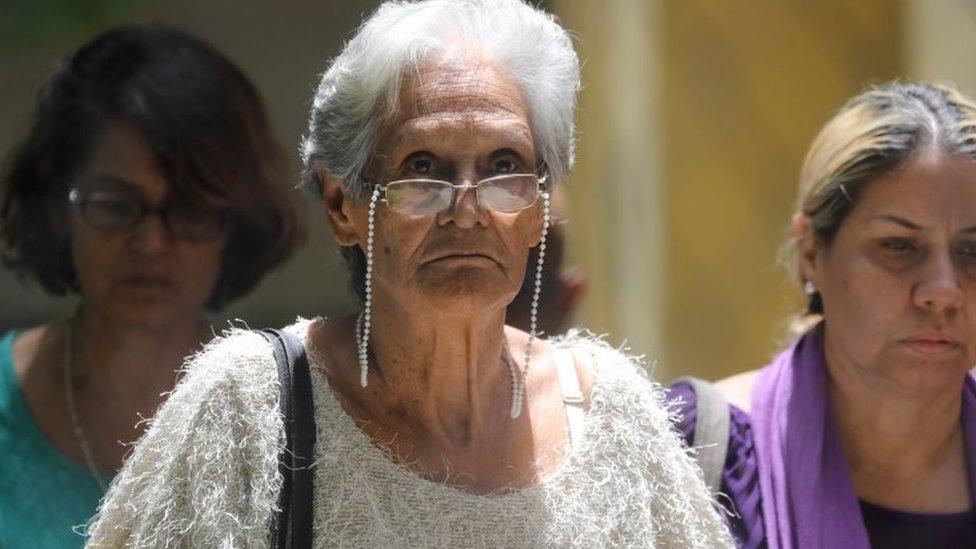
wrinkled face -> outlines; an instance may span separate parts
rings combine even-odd
[[[67,216],[73,260],[83,304],[119,322],[132,325],[155,326],[201,312],[214,287],[220,272],[227,230],[220,230],[217,237],[200,242],[174,238],[158,214],[150,213],[129,230],[107,230],[96,228],[87,222],[76,207],[71,207]],[[140,134],[125,125],[109,125],[96,143],[89,160],[71,184],[78,192],[107,197],[102,203],[103,217],[112,214],[110,208],[120,200],[140,200],[150,207],[157,207],[167,201],[168,185],[156,167],[152,156]]]
[[[525,102],[516,84],[492,64],[468,59],[457,63],[432,65],[407,81],[402,89],[399,115],[381,140],[372,169],[380,183],[409,179],[437,179],[470,186],[485,178],[503,174],[536,172],[537,161]],[[541,232],[540,201],[518,212],[502,213],[479,206],[473,189],[458,190],[452,207],[437,214],[413,215],[392,209],[380,201],[377,205],[373,281],[379,307],[384,300],[399,301],[401,306],[452,307],[452,311],[469,312],[465,307],[504,307],[516,296],[523,277],[529,248],[538,243]],[[358,235],[366,235],[368,204],[359,204],[354,215]]]
[[[807,279],[813,281],[823,298],[826,333],[826,352],[833,371],[839,367],[877,387],[910,396],[958,389],[966,372],[976,363],[976,163],[935,153],[921,153],[893,172],[869,184],[829,247],[818,245],[814,257],[800,265]]]

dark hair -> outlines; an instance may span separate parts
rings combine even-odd
[[[10,153],[0,181],[0,243],[3,262],[23,276],[35,278],[48,293],[62,295],[78,290],[66,229],[54,220],[64,212],[68,186],[89,157],[93,143],[108,123],[123,123],[142,134],[171,193],[183,200],[223,208],[231,220],[220,276],[206,306],[216,310],[250,290],[264,274],[287,259],[304,238],[304,222],[289,182],[286,157],[273,135],[262,102],[254,86],[234,64],[207,43],[175,29],[160,25],[142,25],[106,31],[63,59],[39,92],[33,122],[26,138]]]

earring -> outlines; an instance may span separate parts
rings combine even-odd
[[[808,280],[804,284],[804,291],[807,296],[811,297],[818,292],[812,281]]]
[[[521,373],[515,363],[510,363],[510,371],[512,382],[512,395],[510,417],[515,420],[521,414],[525,390],[525,381],[530,367],[532,346],[537,336],[537,317],[542,278],[542,274],[546,248],[546,239],[550,222],[550,195],[546,192],[541,193],[543,214],[543,222],[537,264],[535,274],[535,282],[530,314],[530,328],[528,342],[525,349],[524,362]]]
[[[368,217],[368,230],[365,255],[366,256],[365,290],[364,306],[357,320],[356,333],[360,371],[360,385],[364,388],[368,386],[368,344],[371,325],[372,291],[371,282],[373,266],[373,248],[375,229],[375,211],[380,192],[379,187],[374,187],[370,202]]]

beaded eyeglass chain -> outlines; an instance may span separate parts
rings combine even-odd
[[[537,319],[543,267],[546,250],[546,240],[550,223],[550,197],[548,192],[541,192],[543,219],[538,258],[536,268],[533,294],[530,315],[530,329],[521,372],[516,362],[510,362],[510,369],[512,388],[510,416],[513,420],[521,415],[525,392],[525,382],[531,363],[532,346],[537,336]],[[372,297],[373,245],[374,245],[376,205],[379,199],[380,191],[379,187],[374,187],[370,200],[368,216],[368,229],[365,254],[366,258],[365,287],[364,305],[356,323],[356,333],[360,374],[360,385],[365,388],[368,384],[368,346],[371,327]]]

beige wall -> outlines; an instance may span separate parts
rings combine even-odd
[[[947,81],[955,83],[963,92],[971,95],[976,94],[976,63],[972,62],[976,54],[976,3],[969,0],[904,0],[905,18],[905,47],[907,72],[913,78],[925,80]]]
[[[580,96],[578,164],[567,186],[570,199],[568,235],[570,261],[582,264],[589,278],[589,291],[578,320],[598,333],[609,333],[612,344],[627,344],[633,352],[658,359],[665,347],[662,343],[665,282],[661,261],[665,238],[661,145],[661,70],[662,34],[660,30],[663,3],[657,0],[618,0],[611,2],[584,2],[564,0],[549,3],[563,23],[578,36],[576,44],[583,63],[583,89]],[[659,361],[660,368],[666,368],[667,361]]]
[[[552,4],[565,23],[579,35],[579,49],[587,61],[580,117],[580,156],[573,183],[572,253],[594,280],[581,320],[602,331],[610,330],[612,342],[633,341],[637,350],[661,358],[658,378],[690,373],[714,378],[762,365],[781,342],[788,314],[796,307],[796,296],[774,259],[786,229],[800,160],[815,132],[846,99],[868,83],[897,77],[902,71],[902,5],[894,0],[822,0],[817,2],[684,0],[651,2],[566,0]]]

